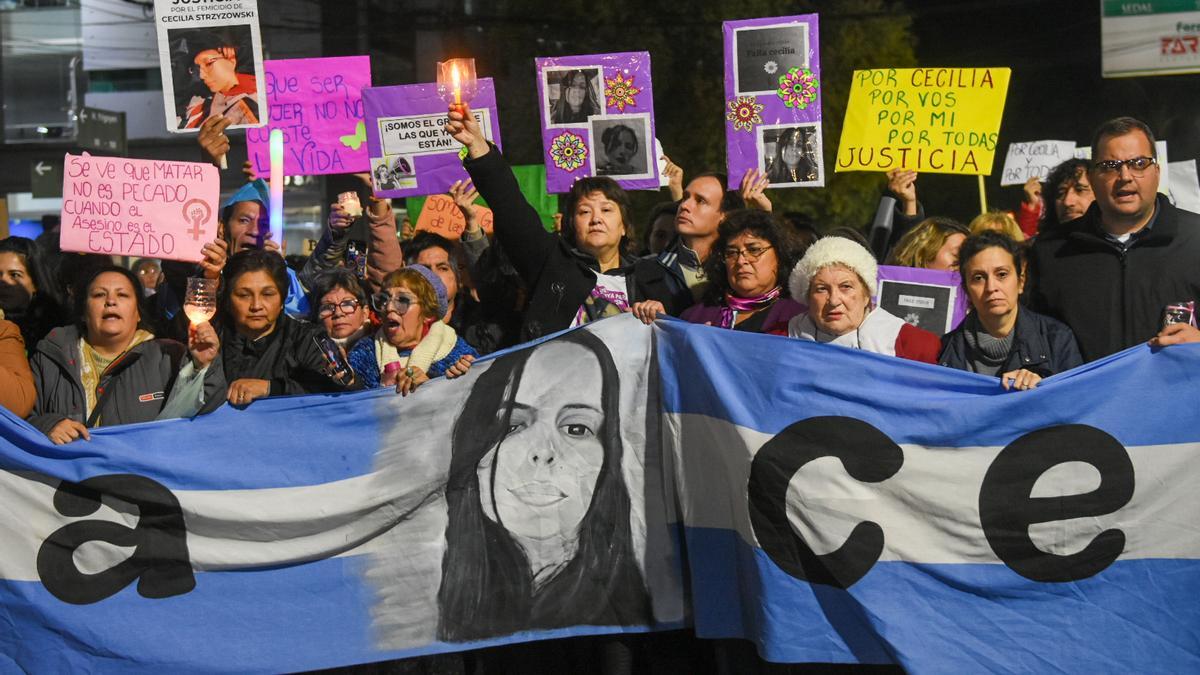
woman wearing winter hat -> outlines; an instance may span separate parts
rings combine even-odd
[[[791,337],[836,344],[928,363],[936,363],[941,343],[936,335],[911,325],[881,308],[873,306],[872,300],[877,290],[877,263],[869,251],[855,242],[841,237],[826,237],[813,244],[792,272],[789,282],[792,297],[808,304],[807,312],[792,318],[788,325],[788,333]]]

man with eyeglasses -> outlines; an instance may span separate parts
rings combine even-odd
[[[1040,235],[1031,252],[1029,297],[1032,308],[1067,322],[1076,335],[1085,361],[1092,361],[1154,338],[1159,345],[1165,335],[1183,341],[1200,337],[1195,326],[1186,324],[1164,327],[1163,315],[1166,307],[1200,300],[1200,216],[1176,208],[1157,192],[1160,176],[1152,130],[1144,123],[1128,116],[1104,122],[1093,136],[1091,165],[1086,174],[1096,200],[1081,217]]]
[[[198,80],[209,90],[210,94],[193,96],[187,105],[185,114],[180,117],[180,129],[199,128],[205,120],[214,115],[220,115],[227,119],[231,125],[253,125],[259,123],[259,113],[256,99],[257,85],[255,74],[237,73],[238,51],[235,40],[225,38],[219,34],[204,32],[190,39],[190,51],[194,56],[188,70],[194,80]]]

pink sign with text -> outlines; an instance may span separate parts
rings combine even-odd
[[[258,175],[266,179],[270,172],[269,137],[272,129],[281,129],[284,139],[284,173],[290,176],[352,173],[369,171],[362,89],[371,86],[370,58],[366,56],[264,60],[269,121],[265,126],[246,129],[248,155]]]
[[[202,260],[201,247],[218,236],[219,174],[215,166],[201,163],[90,156],[84,155],[67,154],[64,159],[63,204],[61,214],[60,246],[63,251],[156,258],[195,262]]]

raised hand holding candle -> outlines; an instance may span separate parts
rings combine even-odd
[[[438,95],[449,105],[460,106],[474,97],[477,87],[477,81],[474,58],[456,58],[437,63],[437,87]]]

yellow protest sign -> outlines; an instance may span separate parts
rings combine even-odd
[[[855,70],[834,171],[885,171],[900,168],[932,173],[990,175],[1011,72],[1010,68],[915,68]]]

